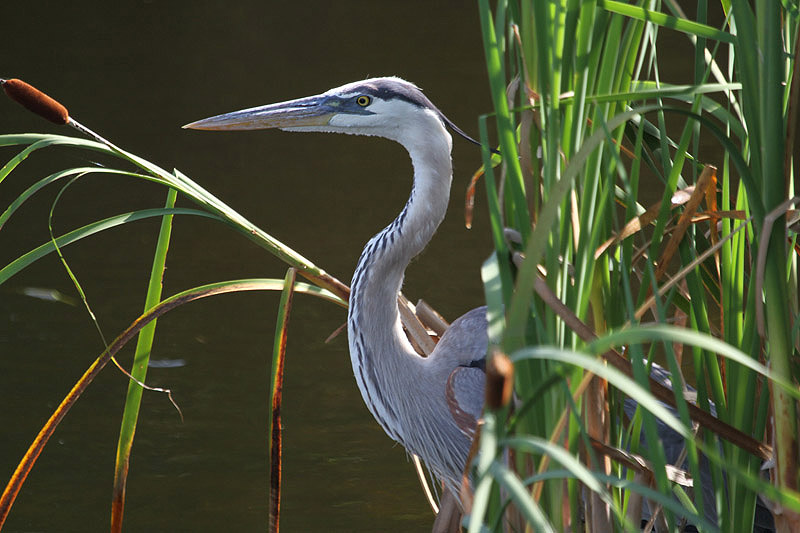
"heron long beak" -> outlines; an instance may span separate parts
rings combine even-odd
[[[252,130],[274,128],[288,128],[308,126],[322,126],[327,124],[336,111],[335,107],[327,103],[329,99],[324,96],[315,96],[246,109],[219,115],[204,119],[184,125],[183,129],[210,130]]]

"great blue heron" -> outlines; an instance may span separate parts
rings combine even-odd
[[[458,494],[468,453],[483,406],[487,336],[486,307],[475,308],[453,322],[428,357],[418,355],[403,332],[397,304],[406,266],[426,246],[446,214],[452,177],[451,150],[453,141],[447,128],[476,143],[456,126],[415,85],[395,77],[383,77],[347,84],[319,95],[223,114],[188,124],[185,128],[208,130],[240,130],[278,128],[289,131],[330,132],[384,137],[399,142],[409,152],[414,170],[413,188],[405,206],[396,218],[366,244],[353,275],[348,316],[348,332],[351,362],[356,381],[367,407],[387,434],[410,452],[419,456],[454,495]],[[682,437],[665,425],[658,428],[669,461],[674,461],[684,444]],[[654,376],[663,383],[669,383],[669,375],[657,368]],[[706,513],[715,516],[712,494],[705,501],[711,506]],[[635,402],[628,400],[625,408],[635,409]]]
[[[452,177],[451,151],[452,140],[447,127],[466,137],[415,85],[393,76],[350,83],[315,96],[223,114],[188,124],[186,128],[208,130],[236,130],[278,128],[289,131],[333,132],[384,137],[401,143],[411,156],[414,172],[412,192],[400,215],[368,242],[361,255],[352,279],[348,321],[348,333],[351,363],[358,387],[369,410],[387,434],[417,456],[457,495],[476,422],[482,410],[487,344],[485,308],[474,309],[453,322],[428,357],[418,355],[402,330],[397,301],[407,265],[428,243],[444,217],[447,208]]]

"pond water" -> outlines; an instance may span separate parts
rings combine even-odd
[[[148,1],[4,4],[0,76],[24,78],[62,101],[78,120],[123,147],[166,168],[177,167],[258,225],[347,283],[363,244],[401,209],[410,188],[411,167],[403,149],[389,141],[341,136],[260,132],[230,134],[183,131],[179,125],[214,114],[321,92],[342,83],[379,75],[397,75],[415,82],[460,128],[477,135],[477,116],[490,110],[476,6],[461,3],[340,1],[308,4],[248,1],[225,3]],[[278,294],[251,293],[217,297],[186,306],[159,320],[153,358],[163,363],[149,370],[148,384],[171,388],[186,418],[183,423],[162,394],[146,392],[132,456],[124,524],[127,531],[249,531],[266,529],[268,511],[266,434],[268,378]],[[344,334],[327,344],[323,341],[346,320],[343,309],[299,295],[291,319],[284,394],[284,451],[282,522],[284,531],[426,531],[433,519],[404,450],[386,437],[364,407],[352,376]],[[57,257],[46,258],[0,287],[0,401],[5,407],[0,432],[0,479],[4,485],[35,434],[103,346],[83,307],[24,294],[25,289],[54,289],[73,299],[77,294]],[[102,531],[108,528],[115,448],[127,379],[109,364],[56,431],[21,492],[6,525],[6,531]],[[480,158],[476,147],[455,139],[455,176],[450,212],[429,249],[410,267],[404,291],[413,300],[423,297],[450,320],[483,301],[478,267],[492,249],[480,193],[474,229],[463,229],[463,191]],[[67,261],[82,285],[107,338],[113,338],[141,312],[158,223],[150,220],[110,231],[64,250]],[[179,217],[175,222],[165,282],[165,296],[208,282],[245,277],[284,277],[285,265],[219,223]],[[97,175],[81,179],[66,190],[54,211],[56,234],[116,213],[164,205],[164,189],[124,178]],[[0,233],[0,259],[3,265],[48,239],[47,218],[59,186],[48,188],[17,213]],[[1,186],[2,209],[31,183],[56,169],[93,163],[91,154],[60,149],[25,161]],[[0,132],[71,132],[46,123],[7,100],[0,100]],[[129,367],[132,345],[118,357]],[[15,153],[5,148],[0,153],[3,163]]]

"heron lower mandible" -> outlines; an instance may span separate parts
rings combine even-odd
[[[333,132],[383,137],[399,142],[410,154],[414,171],[413,187],[408,201],[394,221],[372,238],[364,248],[353,275],[348,316],[348,333],[351,362],[356,381],[367,407],[386,433],[410,452],[419,456],[453,494],[458,494],[470,446],[483,405],[487,343],[485,307],[474,309],[453,322],[428,358],[418,355],[403,332],[397,302],[406,267],[427,245],[446,214],[452,177],[451,151],[452,141],[448,128],[474,142],[445,117],[415,85],[394,76],[351,83],[315,96],[223,114],[188,124],[185,128],[208,130],[236,130],[278,128],[289,131]]]

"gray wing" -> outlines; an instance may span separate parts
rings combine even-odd
[[[449,410],[460,430],[469,437],[473,437],[477,421],[482,413],[484,398],[485,374],[485,360],[488,343],[487,332],[486,307],[479,307],[468,312],[453,322],[441,338],[435,349],[435,355],[447,369],[453,369],[447,377],[445,393]]]
[[[478,368],[466,367],[457,367],[449,376],[446,384],[445,395],[450,413],[461,432],[471,439],[473,439],[478,420],[482,414],[484,399],[485,373]]]

